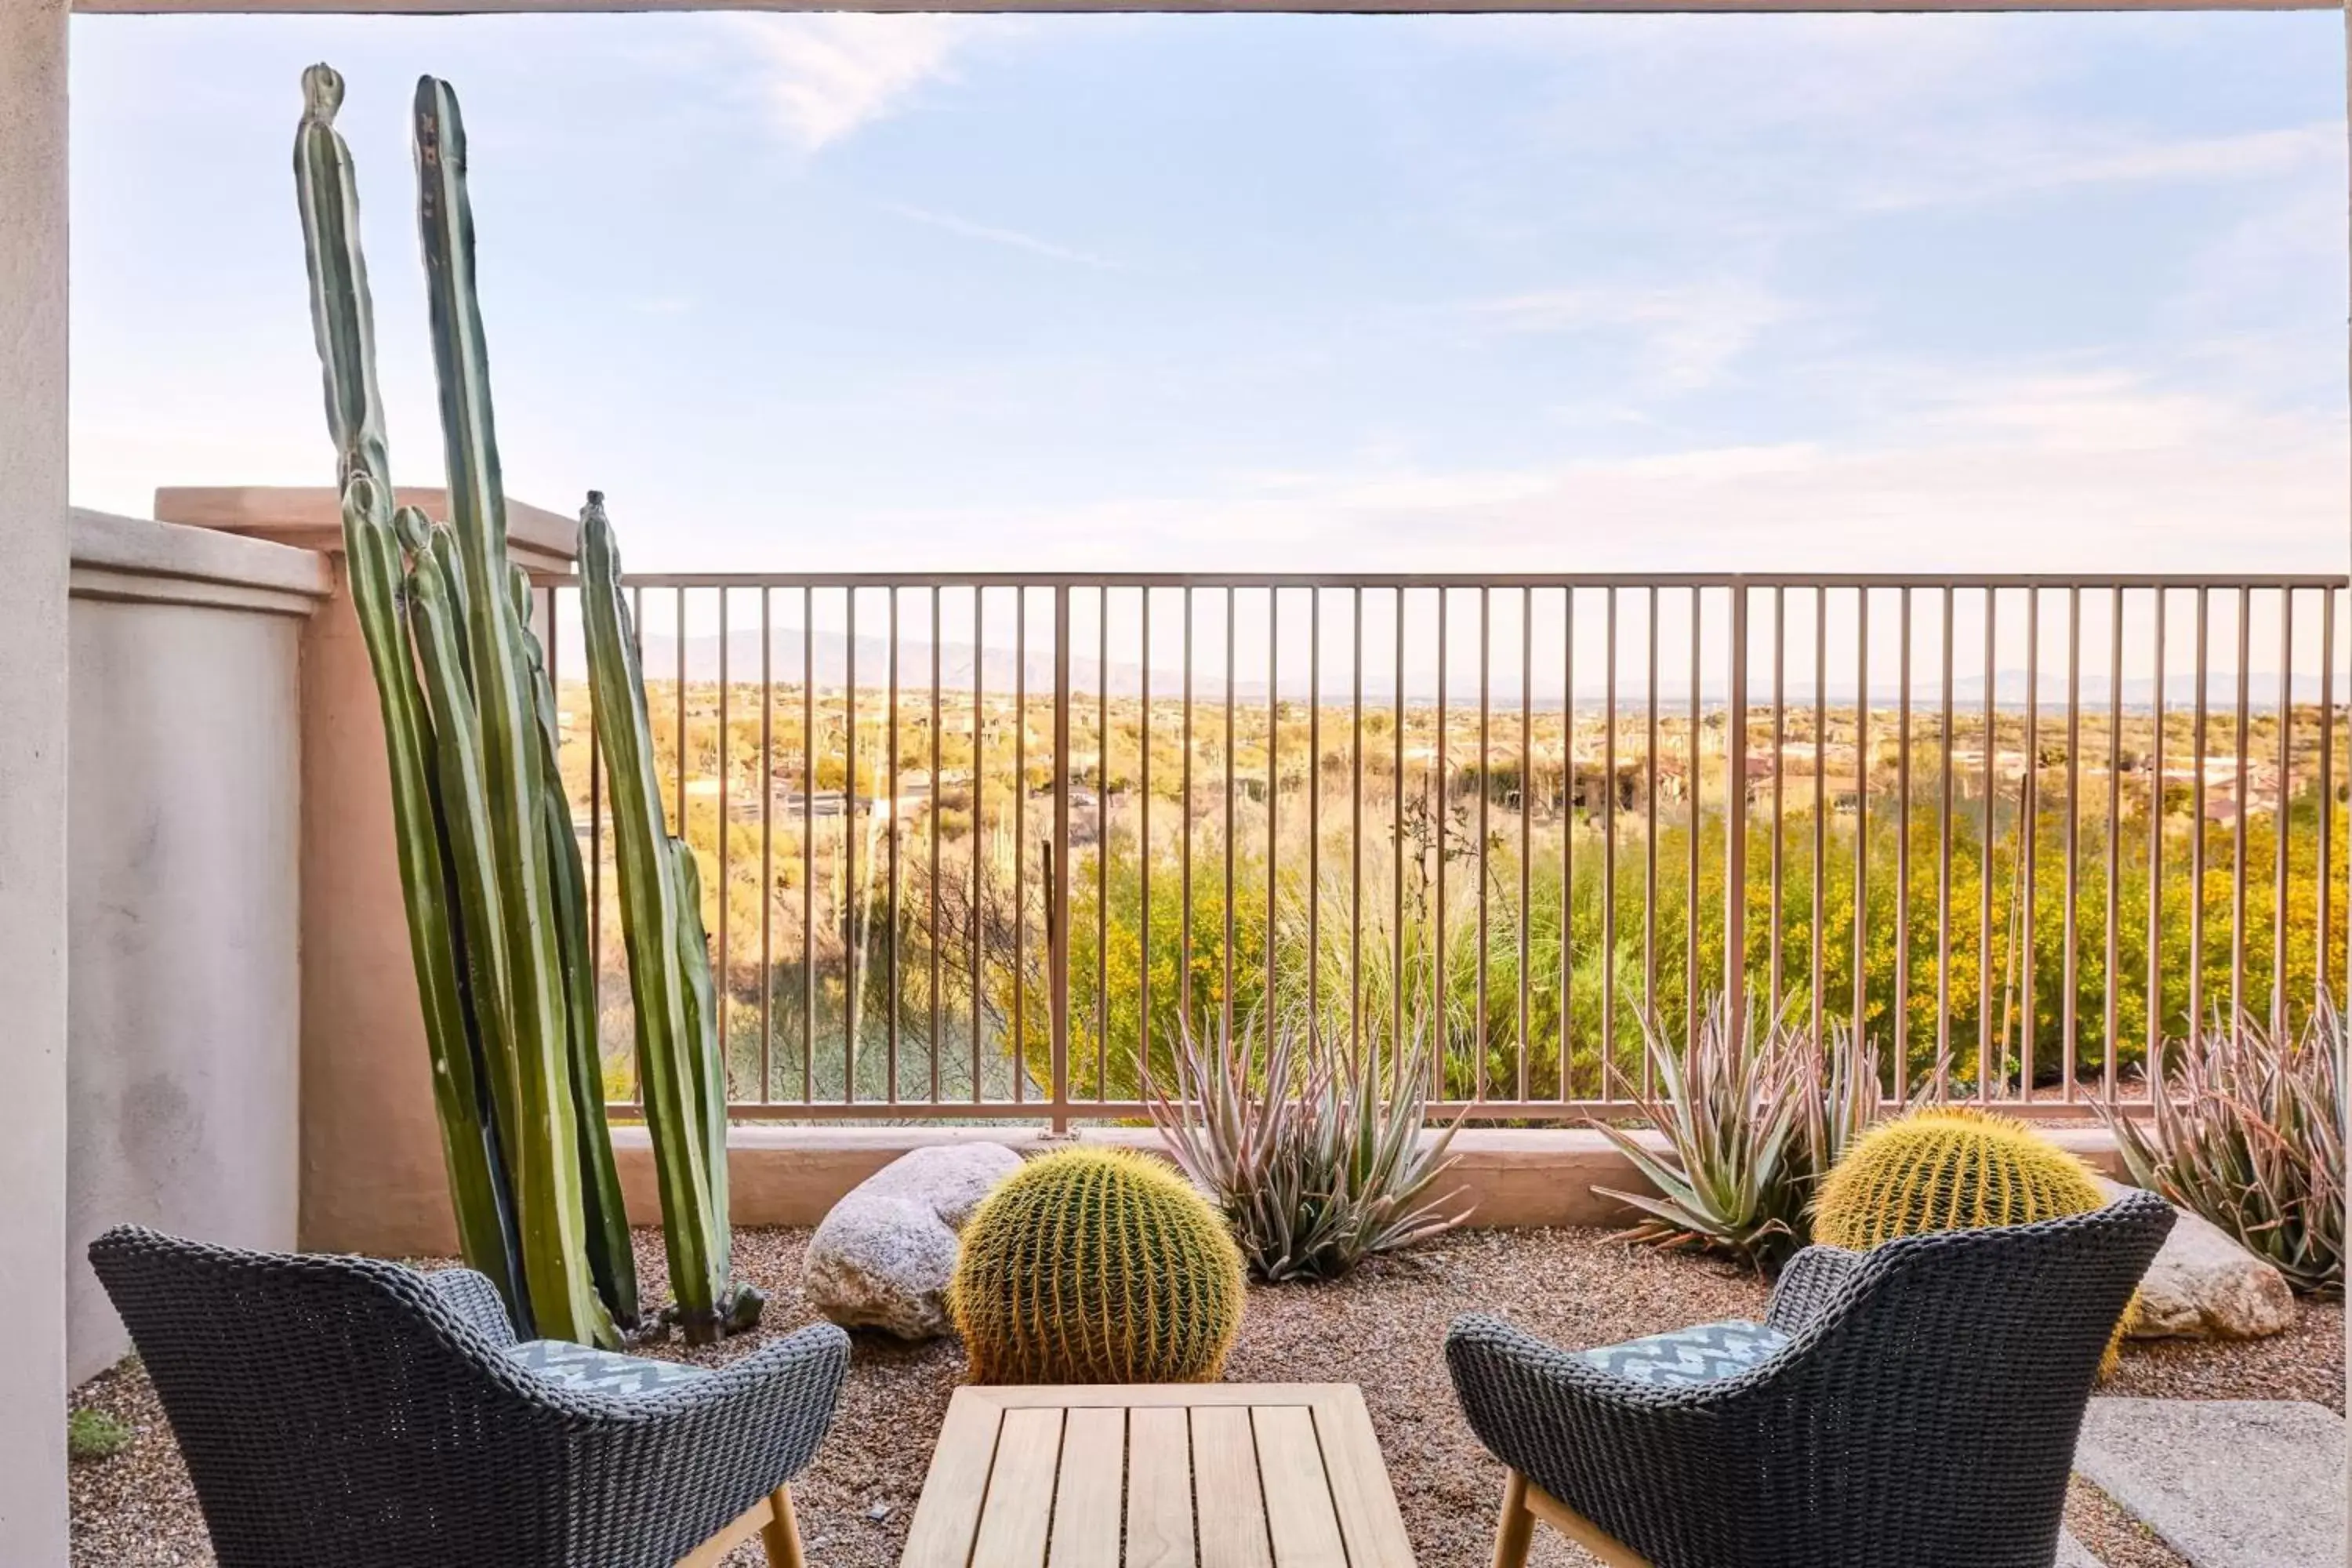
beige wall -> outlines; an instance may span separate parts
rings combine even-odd
[[[65,963],[67,458],[67,13],[64,0],[0,0],[0,973],[8,998],[0,1058],[0,1275],[9,1292],[8,1352],[0,1356],[0,1555],[14,1568],[43,1568],[66,1562],[64,1420]]]
[[[68,1050],[67,1256],[68,1377],[76,1383],[106,1367],[130,1347],[82,1253],[90,1238],[113,1223],[135,1223],[232,1245],[286,1249],[296,1245],[300,921],[299,868],[300,646],[303,626],[329,584],[324,562],[309,552],[155,523],[76,513],[69,630]]]

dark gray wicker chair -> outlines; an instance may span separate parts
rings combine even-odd
[[[429,1274],[353,1257],[256,1254],[119,1226],[91,1244],[90,1258],[141,1352],[179,1441],[223,1568],[659,1568],[715,1562],[738,1542],[763,1539],[772,1563],[802,1563],[785,1483],[810,1461],[828,1428],[848,1365],[848,1338],[831,1324],[803,1330],[713,1372],[540,1342],[518,1345],[494,1286],[463,1268]]]
[[[1863,1254],[1811,1246],[1790,1261],[1773,1292],[1766,1325],[1729,1324],[1591,1352],[1565,1352],[1488,1317],[1465,1317],[1454,1324],[1445,1346],[1457,1396],[1476,1436],[1510,1470],[1495,1556],[1497,1568],[1524,1563],[1534,1522],[1543,1519],[1612,1564],[1675,1568],[2052,1568],[2075,1440],[2105,1345],[2174,1219],[2162,1199],[2136,1190],[2095,1213],[2015,1227],[1917,1236]]]

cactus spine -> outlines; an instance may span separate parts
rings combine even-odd
[[[359,239],[352,161],[332,121],[343,96],[341,78],[320,65],[308,71],[295,162],[330,428],[337,446],[351,589],[379,690],[391,766],[397,849],[461,1245],[468,1261],[498,1281],[521,1329],[542,1335],[611,1344],[636,1311],[634,1269],[601,1103],[577,1090],[583,1045],[593,1078],[593,1020],[584,925],[565,905],[565,855],[577,889],[577,847],[549,829],[561,784],[551,770],[546,685],[509,562],[481,326],[473,296],[471,223],[465,195],[462,127],[446,85],[425,79],[416,96],[417,161],[454,527],[434,526],[415,509],[395,509],[374,367],[372,306]]]
[[[732,1281],[726,1156],[726,1093],[697,862],[690,846],[668,832],[663,810],[636,643],[622,586],[619,552],[600,492],[591,491],[582,514],[580,540],[583,615],[597,739],[609,782],[610,817],[635,1014],[639,1081],[654,1149],[677,1315],[690,1340],[712,1339],[757,1319],[759,1294]]]
[[[1222,1217],[1190,1183],[1165,1163],[1133,1151],[1080,1146],[1034,1159],[1004,1181],[978,1207],[964,1232],[948,1300],[949,1312],[966,1346],[972,1381],[979,1384],[1209,1382],[1217,1379],[1241,1324],[1244,1300],[1243,1258]]]

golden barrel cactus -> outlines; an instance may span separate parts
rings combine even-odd
[[[949,1314],[966,1345],[972,1382],[982,1384],[1210,1382],[1217,1378],[1241,1324],[1244,1295],[1243,1259],[1221,1216],[1190,1184],[1162,1162],[1126,1150],[1078,1146],[1037,1158],[1003,1182],[982,1202],[966,1226],[948,1298]]]
[[[1852,1250],[1867,1250],[1891,1239],[1925,1233],[2020,1225],[2099,1209],[2106,1200],[2089,1166],[2023,1121],[1964,1107],[1922,1109],[1877,1126],[1857,1141],[1822,1182],[1814,1207],[1813,1239]],[[2112,1370],[2122,1337],[2137,1310],[2137,1297],[2115,1332],[2102,1371]]]
[[[1867,1249],[1896,1237],[1924,1233],[2018,1225],[2098,1209],[2105,1200],[2091,1172],[2080,1160],[2021,1121],[1963,1107],[1921,1110],[1873,1128],[1835,1165],[1819,1190],[1813,1228],[1815,1240],[1848,1249]]]

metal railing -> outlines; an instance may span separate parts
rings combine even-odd
[[[2342,981],[2346,783],[2338,772],[2339,577],[822,574],[643,575],[629,582],[673,825],[700,854],[736,1115],[788,1119],[1132,1119],[1181,1031],[1252,1030],[1269,1012],[1390,1056],[1408,1033],[1442,1029],[1438,1099],[1496,1121],[1623,1113],[1652,1081],[1644,1026],[1685,1037],[1717,997],[1737,1026],[1862,1027],[1890,1060],[1889,1095],[1934,1089],[2040,1114],[2084,1114],[2085,1096],[2144,1094],[2144,1063],[2201,1018],[2294,1026]],[[625,984],[572,590],[542,584],[575,823],[589,854],[612,1098],[633,1100]]]

